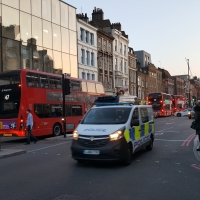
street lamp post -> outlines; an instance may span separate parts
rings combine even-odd
[[[191,102],[190,91],[190,86],[189,73],[190,68],[189,65],[189,59],[186,59],[186,60],[188,67],[188,102],[189,100],[188,104],[189,102],[188,106],[190,107],[191,106]]]
[[[64,137],[65,139],[66,137],[66,116],[65,101],[65,91],[66,87],[65,89],[65,83],[66,73],[64,74],[62,74],[62,88],[63,102],[62,101],[63,105],[63,118],[62,119],[63,123]]]

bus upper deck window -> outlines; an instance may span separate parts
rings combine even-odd
[[[27,86],[30,87],[39,87],[39,85],[38,74],[32,73],[27,73],[26,78]]]
[[[40,84],[41,88],[49,88],[48,76],[44,75],[40,75]]]

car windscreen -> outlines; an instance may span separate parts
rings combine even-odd
[[[131,106],[130,108],[114,107],[113,108],[107,107],[104,107],[100,108],[94,108],[89,111],[82,122],[82,124],[122,124],[126,123],[129,117],[131,109]]]

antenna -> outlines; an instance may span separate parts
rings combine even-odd
[[[82,13],[82,5],[81,7],[81,15]]]

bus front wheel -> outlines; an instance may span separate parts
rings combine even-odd
[[[53,134],[54,136],[58,136],[61,135],[62,131],[62,127],[61,124],[57,123],[53,126]]]

